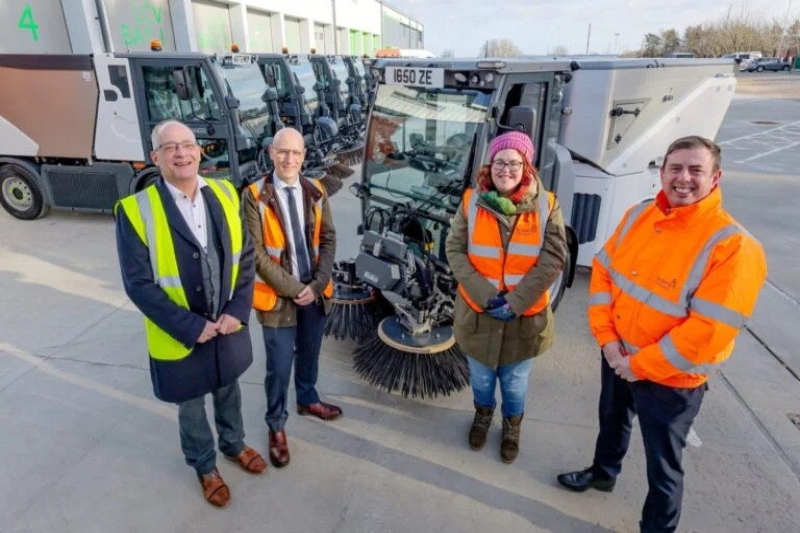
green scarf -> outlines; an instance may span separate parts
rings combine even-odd
[[[497,191],[494,190],[489,192],[483,193],[480,196],[489,206],[504,215],[509,216],[517,214],[517,206],[509,199],[498,195]]]

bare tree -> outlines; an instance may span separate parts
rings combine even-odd
[[[569,55],[569,53],[568,48],[564,45],[559,45],[555,47],[554,47],[550,55],[557,56],[562,56]]]
[[[656,57],[660,55],[662,43],[662,38],[657,35],[652,33],[648,33],[644,39],[644,43],[642,55],[644,57]]]
[[[678,51],[681,49],[681,40],[676,30],[674,29],[669,29],[661,32],[660,36],[662,41],[661,51],[661,55],[665,56]]]
[[[444,49],[440,55],[440,57],[445,58],[450,58],[454,57],[454,51],[451,49]]]
[[[521,51],[510,39],[489,39],[481,47],[479,54],[479,56],[486,57],[514,57],[522,55]]]

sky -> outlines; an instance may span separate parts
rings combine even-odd
[[[569,54],[586,54],[588,41],[589,53],[610,54],[641,48],[644,35],[674,28],[681,36],[686,26],[723,21],[730,11],[731,16],[750,14],[767,22],[785,20],[788,11],[792,20],[800,17],[800,0],[530,0],[389,0],[385,2],[423,25],[425,48],[438,55],[447,49],[462,57],[477,55],[483,43],[489,39],[510,39],[525,55],[551,54],[556,47],[564,46]]]

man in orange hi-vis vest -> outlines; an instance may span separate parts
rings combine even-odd
[[[669,146],[660,172],[662,188],[653,202],[642,203],[628,210],[617,229],[593,261],[589,300],[589,326],[602,350],[601,365],[600,426],[592,467],[557,476],[560,484],[579,493],[591,488],[609,492],[613,489],[630,441],[632,417],[638,415],[646,456],[649,489],[643,507],[640,526],[642,532],[675,532],[680,519],[683,487],[682,453],[689,431],[701,405],[709,373],[730,356],[736,336],[750,316],[767,275],[766,259],[761,245],[723,209],[719,181],[722,175],[720,148],[709,139],[695,136],[680,138]]]
[[[316,389],[319,356],[326,317],[330,309],[333,290],[331,278],[335,254],[336,236],[327,196],[318,180],[309,180],[300,174],[305,155],[304,139],[297,130],[286,128],[278,132],[268,150],[275,167],[273,174],[265,176],[244,191],[242,201],[248,229],[255,246],[255,268],[257,276],[254,285],[253,307],[262,326],[266,352],[265,390],[267,401],[265,420],[269,428],[269,457],[275,468],[288,465],[290,457],[284,426],[288,416],[287,406],[289,382],[293,366],[298,414],[315,416],[324,420],[332,420],[342,416],[342,410],[337,406],[322,402]]]

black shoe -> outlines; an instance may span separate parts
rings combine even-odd
[[[584,470],[562,474],[557,476],[558,482],[563,486],[575,492],[583,492],[591,487],[604,492],[609,492],[613,491],[615,485],[616,479],[598,475],[592,466]]]

